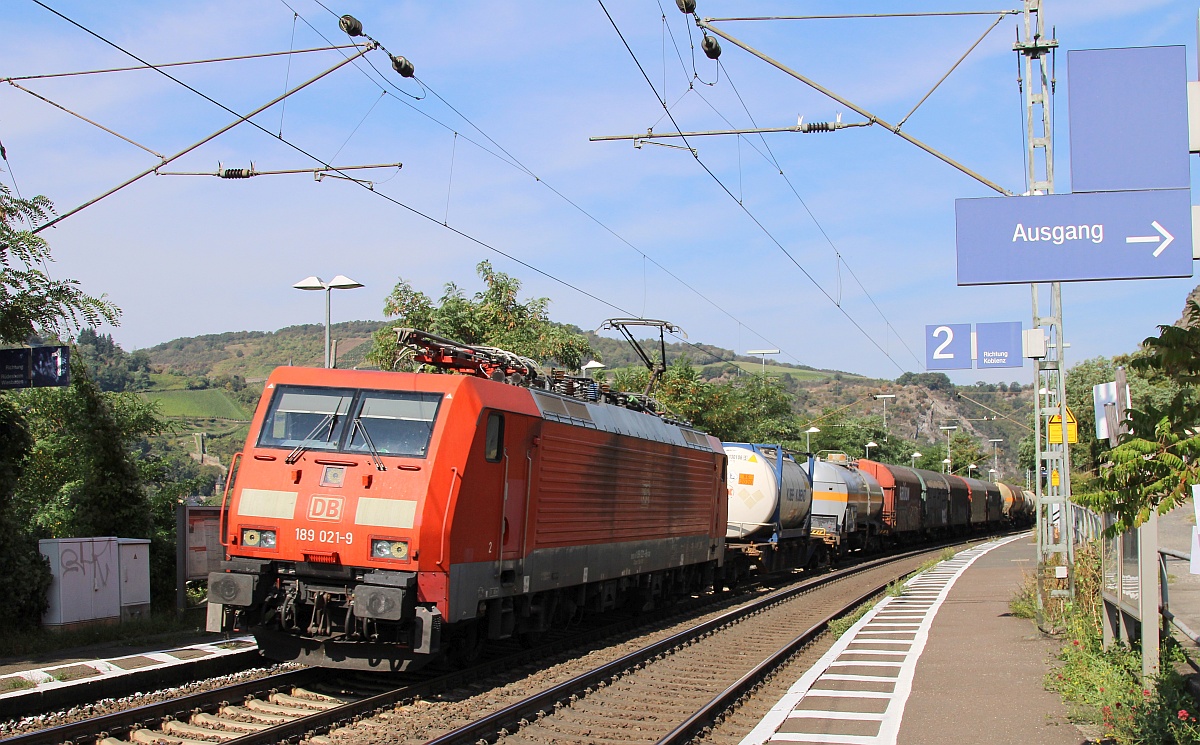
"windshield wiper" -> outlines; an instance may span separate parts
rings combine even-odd
[[[358,415],[353,419],[350,437],[350,444],[354,443],[355,432],[361,433],[368,448],[375,467],[378,471],[386,471],[387,467],[382,461],[380,455],[360,417]]]
[[[328,424],[329,430],[323,441],[329,442],[335,427],[339,409],[345,397],[339,399],[333,411],[326,415],[294,449],[289,454],[285,459],[286,464],[294,464],[299,458],[309,447],[306,443],[310,442],[320,430]]]

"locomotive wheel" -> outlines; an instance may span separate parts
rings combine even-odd
[[[465,667],[476,662],[481,656],[486,645],[486,638],[479,624],[473,622],[468,624],[466,628],[449,641],[447,653],[447,659],[453,665],[459,667]]]

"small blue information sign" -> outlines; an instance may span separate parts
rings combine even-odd
[[[976,365],[978,369],[1005,368],[1023,368],[1022,343],[1022,323],[1018,322],[982,323],[976,324]]]
[[[64,346],[47,346],[0,349],[0,390],[36,387],[48,387],[65,386],[70,384],[69,348]]]
[[[966,324],[926,325],[926,369],[931,370],[945,370],[972,369],[971,341],[971,324]]]

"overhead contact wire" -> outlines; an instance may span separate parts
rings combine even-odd
[[[843,315],[865,338],[902,372],[906,371],[903,367],[836,301],[795,258],[766,227],[730,190],[711,170],[693,151],[694,159],[738,206],[745,214],[809,280]],[[602,9],[645,80],[665,109],[665,104],[647,74],[644,68],[605,6],[603,0],[596,0]],[[672,115],[668,112],[668,116],[685,145],[691,151],[690,144]]]

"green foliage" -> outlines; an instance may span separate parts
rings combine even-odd
[[[89,328],[81,331],[75,341],[75,354],[82,357],[88,368],[93,379],[102,391],[118,392],[129,390],[143,390],[151,385],[149,354],[140,350],[131,354],[124,351],[114,340],[111,334],[97,334],[95,330]]]
[[[32,336],[55,337],[84,326],[97,326],[104,322],[115,324],[121,315],[119,309],[109,301],[83,294],[76,280],[53,280],[44,268],[52,259],[47,242],[27,228],[44,221],[53,211],[53,204],[42,195],[28,200],[12,197],[7,186],[0,184],[0,343],[22,343]]]
[[[1073,716],[1078,720],[1089,721],[1103,728],[1106,743],[1200,743],[1200,727],[1197,723],[1195,703],[1187,693],[1182,678],[1174,671],[1173,664],[1183,660],[1178,645],[1169,637],[1163,641],[1161,676],[1152,680],[1140,680],[1141,663],[1139,650],[1115,644],[1106,650],[1103,646],[1100,597],[1102,577],[1099,548],[1094,543],[1076,552],[1076,602],[1062,607],[1055,620],[1065,628],[1065,642],[1059,656],[1061,666],[1047,675],[1046,684],[1074,705]],[[1022,608],[1027,604],[1028,584],[1014,601]]]
[[[949,391],[954,389],[954,386],[947,375],[943,373],[920,373],[904,372],[895,382],[899,385],[919,385],[932,390],[938,390]]]
[[[14,506],[21,522],[40,537],[105,536],[149,537],[150,521],[146,500],[131,449],[142,437],[160,432],[162,426],[152,406],[133,393],[103,393],[89,376],[83,363],[73,358],[70,387],[24,390],[12,397],[23,410],[35,444],[17,484]]]
[[[523,303],[518,300],[520,281],[496,270],[486,260],[477,265],[476,270],[486,287],[469,299],[453,282],[447,284],[443,295],[436,305],[426,296],[401,278],[385,302],[384,315],[398,319],[398,323],[382,328],[374,334],[374,346],[367,356],[368,361],[386,370],[400,369],[404,364],[394,330],[394,326],[415,328],[471,345],[493,346],[543,362],[551,362],[570,370],[578,370],[592,350],[586,337],[568,328],[551,322],[548,314],[549,298],[534,298]]]
[[[1099,477],[1091,485],[1091,490],[1078,496],[1080,502],[1098,512],[1113,513],[1117,519],[1107,533],[1122,532],[1143,523],[1154,509],[1162,515],[1189,497],[1189,484],[1197,482],[1200,453],[1200,406],[1195,387],[1200,378],[1200,357],[1195,356],[1200,349],[1200,306],[1189,300],[1186,314],[1188,326],[1160,326],[1160,336],[1144,340],[1144,352],[1130,360],[1131,368],[1153,375],[1161,375],[1176,386],[1168,400],[1149,398],[1129,411],[1129,431],[1108,454],[1109,461],[1101,466]]]
[[[847,614],[835,619],[829,623],[827,630],[835,639],[839,638],[843,635],[856,623],[872,609],[878,601],[877,597],[858,605],[854,610]]]
[[[0,605],[0,628],[23,628],[37,625],[46,606],[46,596],[51,580],[48,563],[39,553],[36,539],[23,530],[23,525],[12,508],[14,486],[24,467],[25,462],[33,445],[33,439],[22,417],[10,397],[0,395],[0,597],[6,599]]]

